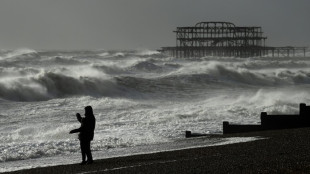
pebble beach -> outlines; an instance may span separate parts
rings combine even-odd
[[[189,174],[198,173],[310,173],[310,128],[301,128],[299,129],[277,130],[237,134],[221,135],[211,135],[202,138],[210,139],[218,137],[261,137],[257,140],[248,142],[217,146],[188,149],[173,151],[160,152],[156,153],[96,160],[94,164],[88,165],[82,165],[76,164],[37,168],[11,172],[12,174],[27,173],[85,173],[147,173],[191,173]]]

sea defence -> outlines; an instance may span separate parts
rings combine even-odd
[[[310,106],[306,106],[306,104],[304,103],[300,103],[300,110],[299,114],[295,115],[268,115],[267,112],[261,112],[261,124],[259,125],[247,125],[231,124],[227,121],[223,121],[223,134],[238,133],[269,130],[284,129],[298,128],[305,127],[310,127]]]

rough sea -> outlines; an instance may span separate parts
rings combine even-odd
[[[156,51],[148,50],[117,51],[109,50],[81,51],[43,51],[27,49],[0,50],[0,172],[42,166],[81,162],[79,143],[77,136],[68,132],[81,126],[74,115],[79,112],[84,116],[84,106],[92,105],[97,122],[94,140],[92,144],[94,159],[186,148],[246,141],[245,139],[219,139],[208,142],[204,139],[199,139],[194,141],[184,140],[186,130],[199,133],[214,134],[222,134],[222,121],[246,124],[260,124],[260,112],[267,112],[271,114],[298,114],[300,102],[310,104],[310,54],[293,57],[257,57],[251,58],[209,57],[184,59],[168,57]]]

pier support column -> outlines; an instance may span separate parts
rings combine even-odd
[[[287,49],[287,57],[290,57],[290,51],[291,50]]]

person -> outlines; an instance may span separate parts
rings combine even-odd
[[[82,157],[82,161],[80,164],[82,165],[87,164],[91,164],[93,163],[92,152],[91,154],[90,144],[93,139],[96,120],[94,116],[92,107],[91,106],[87,106],[83,109],[85,109],[85,115],[84,119],[78,112],[76,115],[77,119],[81,124],[80,128],[76,129],[70,131],[70,134],[79,132],[80,147],[81,149]],[[87,157],[87,162],[86,159],[86,155]]]

